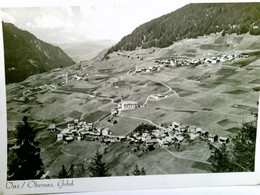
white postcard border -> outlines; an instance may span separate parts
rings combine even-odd
[[[6,96],[5,86],[3,42],[2,31],[2,23],[0,26],[0,88],[1,91],[0,102],[0,151],[1,156],[0,161],[0,195],[2,191],[7,194],[22,194],[39,193],[70,192],[97,191],[127,190],[156,189],[164,189],[184,187],[198,187],[221,186],[250,185],[255,185],[260,184],[260,137],[258,132],[256,145],[255,168],[255,172],[249,173],[229,173],[187,174],[177,175],[137,176],[139,177],[131,176],[123,176],[99,178],[65,179],[37,180],[15,181],[6,181],[7,175],[7,131]],[[20,1],[12,1],[8,0],[1,3],[0,7],[12,7],[55,6],[81,5],[85,3],[91,2],[91,0],[87,1],[76,0],[68,0],[60,1],[56,0],[48,1],[32,1],[28,0]],[[258,116],[258,130],[260,126],[260,121]],[[206,2],[204,1],[186,1],[189,2]],[[63,183],[66,186],[60,187]],[[205,1],[209,3],[213,1]],[[228,2],[226,1],[218,1],[221,2]]]

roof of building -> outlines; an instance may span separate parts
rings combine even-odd
[[[138,104],[138,102],[134,101],[123,101],[120,103],[125,104]]]
[[[219,136],[219,140],[226,140],[230,138],[221,136],[220,138]]]
[[[49,129],[55,129],[56,127],[56,125],[54,124],[50,124],[48,128]]]
[[[64,129],[60,132],[64,134],[66,133],[69,133],[70,132],[69,129]]]
[[[65,140],[70,141],[68,140],[73,140],[73,137],[69,136],[70,137],[66,137]]]

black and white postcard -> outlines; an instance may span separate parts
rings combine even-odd
[[[218,3],[190,1],[177,2],[165,0],[158,1],[138,0],[106,0],[90,1],[43,2],[17,1],[6,2],[1,5],[1,77],[1,119],[1,190],[7,194],[16,194],[143,189],[153,189],[183,187],[241,185],[257,185],[260,181],[260,173],[257,134],[260,80],[260,2],[224,2]]]

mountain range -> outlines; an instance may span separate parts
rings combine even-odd
[[[69,66],[75,63],[63,50],[56,46],[54,46],[39,39],[28,31],[21,30],[14,25],[9,23],[2,22],[3,28],[4,53],[5,63],[5,68],[6,84],[18,82],[25,80],[29,76],[45,72],[56,68],[60,68]]]

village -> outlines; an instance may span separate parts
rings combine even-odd
[[[96,123],[88,123],[84,121],[80,121],[79,119],[74,119],[72,123],[68,123],[66,128],[60,130],[60,132],[56,135],[57,141],[67,143],[71,142],[75,140],[82,141],[80,140],[93,141],[99,141],[106,144],[118,142],[126,143],[131,144],[137,144],[139,149],[141,145],[141,148],[146,151],[157,148],[168,147],[166,146],[175,145],[178,149],[182,143],[194,141],[196,139],[200,139],[212,144],[225,144],[229,142],[229,137],[225,137],[214,134],[210,134],[206,131],[198,127],[185,125],[177,122],[172,122],[172,124],[166,127],[159,125],[149,125],[153,127],[152,130],[149,128],[145,129],[146,125],[144,125],[144,129],[142,131],[134,131],[125,136],[123,135],[113,135],[109,128],[105,127],[96,126]],[[111,109],[111,114],[103,120],[106,120],[114,125],[118,124],[117,123],[117,117],[121,117],[123,112],[124,112],[146,106],[144,105],[140,105],[135,101],[123,101],[121,98],[121,102]],[[165,97],[164,94],[151,95],[151,99],[158,100]],[[57,130],[55,123],[48,126],[48,131],[52,132],[56,132]]]
[[[167,67],[175,67],[192,66],[196,66],[204,64],[214,64],[222,62],[222,63],[227,62],[231,62],[235,60],[237,58],[247,58],[250,56],[247,54],[243,53],[239,54],[240,55],[234,54],[225,55],[219,54],[218,56],[209,58],[191,59],[192,60],[182,59],[169,59],[155,60],[155,65],[153,66],[148,67],[136,68],[132,73],[136,74],[137,73],[156,71],[160,71],[162,68]]]
[[[58,142],[63,141],[64,143],[68,143],[75,140],[82,141],[80,140],[93,141],[99,141],[106,144],[119,142],[138,145],[136,146],[138,147],[133,149],[135,153],[141,147],[143,151],[147,151],[152,150],[156,148],[161,148],[166,147],[171,145],[175,145],[175,147],[180,148],[181,144],[185,142],[191,142],[197,139],[206,141],[211,144],[225,144],[229,142],[229,137],[218,136],[214,134],[210,134],[206,131],[198,127],[181,124],[177,122],[172,122],[172,124],[166,127],[160,126],[162,125],[157,126],[145,124],[142,124],[143,127],[142,130],[135,130],[127,135],[126,136],[114,135],[108,128],[102,127],[98,127],[93,123],[87,123],[78,119],[74,119],[72,123],[67,123],[67,128],[63,129],[56,135]],[[123,101],[117,110],[117,112],[113,110],[107,120],[111,120],[111,117],[120,117],[121,110],[122,111],[138,108],[138,104],[136,102],[128,101]],[[57,131],[56,124],[52,124],[48,127],[48,131],[53,132]],[[112,123],[115,125],[117,123]]]

